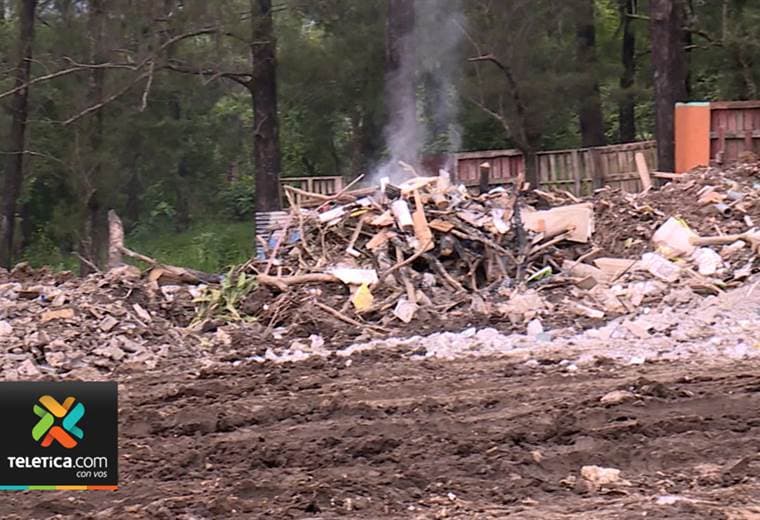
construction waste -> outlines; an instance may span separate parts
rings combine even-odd
[[[331,198],[316,195],[322,204],[309,210],[292,203],[290,218],[271,232],[265,260],[249,266],[261,286],[271,289],[271,300],[253,315],[271,330],[322,314],[371,334],[385,334],[404,324],[446,323],[479,320],[492,324],[506,321],[516,327],[560,326],[636,313],[642,306],[684,298],[686,294],[715,295],[742,283],[760,268],[760,165],[746,164],[725,170],[703,169],[683,175],[660,175],[661,186],[636,195],[605,187],[584,201],[567,192],[521,191],[520,186],[508,185],[478,195],[452,183],[445,170],[437,177],[415,177],[397,186],[386,183],[371,192],[343,192]]]
[[[546,192],[509,184],[478,195],[453,183],[445,171],[434,177],[413,177],[397,186],[389,183],[326,196],[289,189],[290,212],[262,244],[265,254],[219,277],[166,265],[121,248],[150,267],[144,272],[129,264],[81,280],[68,273],[54,273],[21,264],[10,272],[0,270],[0,335],[4,378],[22,378],[54,373],[92,379],[119,366],[155,366],[161,359],[200,356],[244,344],[266,348],[305,340],[316,350],[333,350],[361,340],[488,327],[507,333],[518,332],[542,342],[553,329],[583,330],[602,327],[610,320],[627,316],[630,333],[646,339],[651,332],[634,318],[663,307],[670,309],[744,285],[760,268],[760,162],[720,169],[704,168],[682,175],[653,175],[660,185],[635,195],[606,187],[585,200],[566,192]]]

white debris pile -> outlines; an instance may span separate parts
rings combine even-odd
[[[572,371],[600,356],[628,364],[638,364],[656,360],[672,360],[695,356],[740,359],[760,357],[760,279],[748,285],[718,297],[690,298],[685,294],[674,296],[674,305],[679,298],[692,303],[678,308],[668,305],[656,310],[651,310],[634,319],[624,317],[616,319],[601,327],[578,334],[568,334],[568,330],[544,331],[539,320],[530,321],[525,334],[503,334],[493,328],[470,328],[459,333],[445,332],[406,338],[393,338],[357,343],[331,353],[319,336],[293,342],[289,348],[276,353],[270,349],[265,356],[253,357],[253,361],[294,362],[317,356],[327,357],[332,354],[346,358],[359,353],[382,350],[400,352],[412,362],[427,359],[452,360],[469,357],[506,356],[525,361],[544,358],[563,358],[567,360],[563,365]]]

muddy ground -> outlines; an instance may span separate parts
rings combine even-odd
[[[120,490],[116,492],[28,492],[2,495],[1,519],[78,518],[200,519],[227,518],[433,518],[618,519],[641,518],[750,520],[760,518],[760,365],[757,361],[670,363],[623,367],[604,361],[569,374],[549,359],[536,368],[507,358],[415,363],[394,352],[373,352],[347,359],[316,359],[293,365],[249,364],[202,369],[198,366],[166,366],[140,375],[116,374],[120,382]],[[574,480],[583,465],[619,468],[626,484],[594,491]],[[634,392],[634,401],[610,406],[599,404],[600,397],[618,388]]]

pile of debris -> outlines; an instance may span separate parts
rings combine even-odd
[[[296,328],[321,316],[344,323],[369,336],[417,325],[482,322],[541,333],[544,326],[559,327],[629,315],[661,302],[672,305],[690,300],[694,294],[717,294],[738,285],[759,269],[760,235],[754,224],[760,217],[760,178],[758,165],[745,165],[728,170],[704,169],[681,176],[658,174],[665,186],[635,195],[608,188],[583,201],[566,192],[523,191],[519,182],[478,195],[452,183],[444,170],[436,177],[415,177],[395,187],[385,179],[379,187],[338,193],[334,198],[300,192],[301,197],[313,195],[322,202],[316,209],[301,209],[291,196],[291,214],[287,221],[273,230],[265,245],[264,259],[248,265],[264,289],[256,292],[258,303],[250,309],[268,333],[280,327]]]
[[[194,317],[193,295],[198,296],[202,290],[192,285],[158,285],[155,272],[152,279],[144,279],[139,269],[129,266],[81,279],[69,273],[52,273],[44,269],[36,270],[20,263],[9,273],[0,269],[0,365],[3,379],[26,379],[61,374],[85,380],[99,380],[116,368],[141,370],[154,367],[163,359],[196,356],[203,348],[202,339],[185,328]]]
[[[163,264],[125,248],[120,240],[112,241],[114,258],[124,254],[150,266],[145,272],[127,265],[80,279],[68,273],[53,273],[19,264],[11,273],[0,270],[0,341],[4,379],[32,378],[58,374],[95,380],[116,370],[143,369],[186,358],[220,359],[226,362],[272,357],[298,343],[300,356],[313,352],[325,355],[347,345],[379,337],[420,335],[480,328],[491,336],[475,338],[480,344],[500,342],[500,334],[527,334],[526,340],[549,342],[585,329],[599,338],[616,337],[621,329],[637,338],[650,338],[653,333],[679,336],[671,321],[657,324],[651,316],[678,316],[677,310],[694,308],[703,296],[720,294],[746,283],[760,268],[760,163],[724,170],[704,169],[681,176],[665,176],[666,185],[636,195],[606,188],[583,201],[566,192],[528,191],[519,182],[476,195],[452,183],[446,171],[435,177],[413,177],[397,186],[389,183],[327,196],[301,192],[293,198],[289,218],[264,241],[264,259],[254,259],[221,277]],[[312,196],[318,203],[311,210],[299,207],[298,202]]]

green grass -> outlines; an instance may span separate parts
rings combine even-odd
[[[242,264],[248,260],[253,253],[254,228],[252,222],[206,222],[192,225],[187,231],[180,233],[142,231],[126,237],[126,247],[166,264],[190,268],[206,272],[220,273],[228,270],[230,266]]]
[[[242,264],[249,260],[253,252],[254,227],[252,222],[226,221],[207,221],[193,224],[187,231],[179,233],[166,229],[142,227],[125,238],[126,246],[135,251],[155,259],[162,263],[212,273],[220,273],[228,271],[229,267]],[[34,267],[46,266],[56,271],[70,270],[77,272],[79,263],[75,256],[62,253],[60,247],[44,233],[38,233],[33,241],[23,253],[19,261],[27,261]]]

